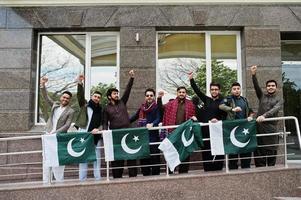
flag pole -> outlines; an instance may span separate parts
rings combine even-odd
[[[229,173],[229,169],[228,162],[229,162],[228,158],[228,154],[227,153],[225,159],[225,163],[226,167],[225,165],[226,169],[226,173]]]
[[[52,168],[51,166],[48,174],[48,184],[51,184],[52,182],[52,177],[53,179],[52,172]]]
[[[286,138],[287,136],[286,131],[285,120],[283,120],[283,129],[284,143],[284,167],[287,168],[288,168],[287,159],[287,142]]]
[[[109,161],[106,161],[106,176],[108,182],[109,180]]]
[[[166,176],[169,177],[169,170],[167,162],[166,163]]]

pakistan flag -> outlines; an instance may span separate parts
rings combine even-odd
[[[105,161],[126,160],[133,160],[138,159],[145,158],[150,156],[149,143],[149,134],[147,128],[130,128],[126,129],[120,129],[104,131],[103,134],[104,145],[105,155]]]
[[[256,121],[254,120],[250,121],[250,122],[245,119],[240,119],[238,120],[233,120],[219,121],[215,123],[209,123],[210,138],[211,150],[211,154],[214,155],[235,154],[252,152],[256,149],[257,145],[256,130]]]
[[[200,124],[196,123],[192,123],[194,122],[192,120],[188,120],[179,126],[166,138],[161,143],[158,148],[163,152],[164,156],[165,159],[171,171],[174,171],[175,167],[177,166],[183,161],[193,152],[203,145],[203,143]]]
[[[62,133],[47,135],[43,135],[42,138],[43,154],[44,164],[47,166],[52,167],[69,164],[88,162],[91,162],[96,160],[95,150],[94,139],[93,135],[91,133],[79,132],[74,133]]]

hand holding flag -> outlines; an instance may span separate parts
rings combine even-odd
[[[193,123],[193,120],[189,120],[183,123],[177,128],[166,138],[162,141],[158,148],[163,152],[166,161],[171,171],[174,171],[175,167],[177,166],[183,161],[193,152],[203,145],[203,143],[200,125],[197,123]]]

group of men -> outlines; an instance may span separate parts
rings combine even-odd
[[[232,119],[245,119],[252,120],[255,116],[258,123],[257,128],[257,133],[259,134],[276,132],[277,122],[268,121],[264,121],[265,118],[276,117],[281,107],[283,102],[277,94],[277,82],[269,79],[266,83],[266,93],[263,92],[259,85],[256,76],[257,68],[254,64],[251,68],[252,79],[255,91],[259,101],[258,111],[256,115],[249,106],[247,99],[241,95],[241,88],[240,84],[236,82],[232,84],[231,91],[231,95],[225,98],[221,97],[221,86],[217,83],[210,83],[210,92],[211,96],[206,96],[198,87],[193,77],[193,73],[189,73],[190,84],[198,98],[187,99],[187,89],[184,87],[177,88],[177,94],[175,99],[170,100],[167,104],[163,105],[162,100],[163,92],[158,93],[157,102],[155,96],[155,90],[151,88],[145,90],[145,99],[133,116],[129,117],[126,105],[134,82],[134,72],[132,69],[129,73],[130,78],[123,95],[119,99],[119,91],[115,88],[108,89],[106,96],[108,100],[108,104],[102,109],[101,102],[102,94],[96,91],[91,95],[91,99],[87,102],[84,97],[83,74],[78,77],[77,97],[80,108],[80,112],[76,119],[75,125],[79,132],[91,132],[94,136],[94,142],[96,146],[96,152],[97,160],[93,163],[94,169],[94,176],[97,181],[101,178],[100,167],[100,147],[101,136],[97,134],[100,130],[129,128],[131,123],[137,121],[137,127],[146,127],[148,128],[156,126],[162,121],[163,126],[174,125],[178,125],[190,119],[197,121],[206,123],[209,121],[213,123],[219,120]],[[43,95],[48,103],[52,106],[51,114],[46,125],[46,134],[61,133],[66,133],[71,124],[72,118],[74,112],[69,104],[72,94],[67,91],[62,94],[59,102],[54,102],[48,97],[45,86],[48,79],[44,77],[40,81]],[[254,153],[256,167],[269,166],[275,165],[277,153],[278,136],[265,136],[257,138],[259,147]],[[141,171],[144,176],[160,174],[160,158],[158,145],[150,145],[151,158],[140,159]],[[204,147],[202,153],[204,171],[209,171],[222,170],[224,157],[220,156],[212,157],[210,150],[210,141],[204,141]],[[250,168],[251,160],[251,153],[236,155],[229,155],[229,169],[238,169],[238,161],[240,157],[241,168]],[[122,178],[125,160],[111,162],[113,178]],[[127,160],[129,178],[137,176],[137,160]],[[88,162],[79,164],[79,179],[83,181],[87,179]],[[64,165],[51,169],[57,181],[63,181]],[[153,130],[149,132],[149,143],[160,142],[159,131]],[[179,167],[179,173],[187,173],[189,169],[189,156]],[[202,130],[204,139],[209,137],[209,128],[203,125]],[[46,181],[49,173],[49,168],[43,167],[43,180]]]

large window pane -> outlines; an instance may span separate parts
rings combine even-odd
[[[216,82],[221,84],[221,91],[224,96],[228,95],[233,82],[237,81],[237,58],[236,39],[236,35],[211,35],[211,70],[212,82]]]
[[[157,89],[165,91],[165,94],[163,98],[163,102],[166,102],[170,99],[175,98],[176,94],[176,88],[180,86],[185,86],[188,88],[190,88],[188,77],[188,73],[192,71],[197,72],[201,65],[205,64],[205,33],[159,33],[158,36],[158,61],[157,74],[158,76]],[[206,85],[202,85],[203,88],[206,88]],[[191,89],[190,92],[191,95]]]
[[[300,78],[301,70],[301,41],[282,41],[281,49],[282,53],[282,70],[283,86],[284,108],[284,116],[296,116],[299,121],[299,125],[300,127],[301,113],[301,76]],[[295,125],[293,121],[286,121],[286,129],[292,133],[289,137],[288,141],[296,143],[293,145],[288,145],[287,149],[288,153],[292,153],[296,155],[287,156],[289,160],[297,160],[301,161],[301,152],[299,148],[299,144],[298,139],[296,133]]]
[[[53,100],[58,100],[63,91],[68,90],[75,94],[76,90],[76,84],[75,79],[79,74],[84,73],[85,53],[85,35],[42,35],[40,39],[40,72],[39,77],[48,77],[48,82],[46,86],[48,94]],[[44,99],[40,93],[39,94],[37,121],[39,123],[44,123],[48,119],[50,111],[50,107],[46,104]],[[77,104],[76,95],[73,96],[71,104],[76,106]]]
[[[118,87],[117,80],[117,75],[118,71],[117,64],[117,35],[97,35],[91,37],[91,65],[90,72],[91,76],[90,81],[91,89],[92,91],[97,90],[101,92],[105,97],[105,93],[109,87]],[[105,104],[107,99],[104,97],[102,103]]]

